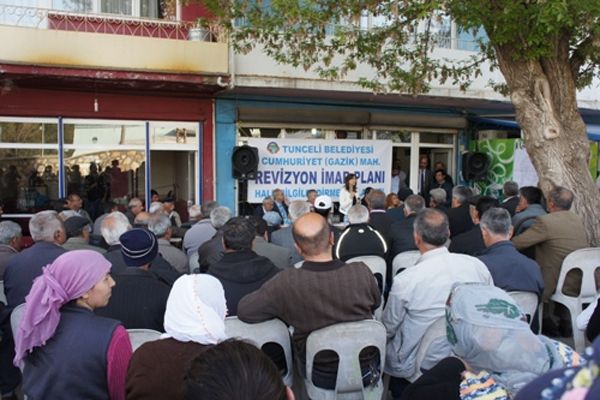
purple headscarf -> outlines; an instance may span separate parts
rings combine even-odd
[[[47,340],[53,336],[60,321],[60,308],[69,301],[79,298],[91,289],[109,272],[111,265],[100,253],[89,250],[77,250],[67,252],[60,256],[51,264],[43,267],[43,274],[35,279],[31,289],[25,300],[25,309],[15,339],[15,349],[16,355],[13,363],[18,366],[27,353],[36,347],[45,345]]]

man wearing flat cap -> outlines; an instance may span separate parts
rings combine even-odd
[[[67,241],[61,246],[67,250],[92,250],[103,254],[107,251],[97,246],[90,245],[89,242],[91,227],[90,223],[88,219],[80,216],[72,216],[67,219],[64,224],[67,237]]]
[[[163,322],[167,299],[171,288],[149,271],[152,262],[158,255],[158,241],[154,234],[148,230],[139,228],[134,228],[122,234],[119,239],[123,258],[127,266],[125,270],[113,277],[116,283],[108,304],[105,308],[99,309],[95,312],[103,316],[120,320],[127,329],[151,329],[164,332]]]

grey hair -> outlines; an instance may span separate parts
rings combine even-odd
[[[135,197],[129,201],[128,206],[130,208],[134,207],[134,206],[143,204],[141,200],[139,198]]]
[[[464,186],[458,185],[460,186],[455,186],[452,191],[452,197],[457,199],[461,204],[464,204],[472,194],[472,193],[471,189],[465,186]]]
[[[37,212],[29,221],[29,229],[31,236],[34,241],[44,241],[53,242],[55,233],[58,231],[64,231],[64,226],[62,221],[58,217],[57,212],[50,210]]]
[[[425,201],[423,197],[422,196],[413,194],[414,195],[409,195],[404,202],[404,206],[408,211],[410,213],[414,212],[416,213],[425,208]]]
[[[358,204],[353,206],[349,209],[347,214],[349,223],[352,224],[358,224],[367,223],[369,220],[369,212],[367,208],[362,205]]]
[[[413,227],[416,234],[420,235],[423,241],[427,244],[440,247],[445,244],[449,237],[449,223],[446,214],[436,209],[426,208],[417,213]]]
[[[208,201],[210,202],[206,202],[201,205],[201,210],[202,216],[208,218],[213,210],[219,207],[219,203],[215,201]]]
[[[262,202],[263,204],[268,201],[274,202],[273,198],[270,196],[268,196],[264,198]]]
[[[480,223],[481,228],[485,229],[493,234],[497,235],[508,236],[510,231],[511,223],[511,218],[510,213],[506,209],[498,207],[492,207],[485,212],[481,218]]]
[[[197,219],[202,216],[201,206],[195,204],[193,205],[191,205],[188,209],[189,218],[193,219]]]
[[[512,181],[508,181],[504,183],[503,188],[503,192],[505,196],[514,196],[518,195],[519,191],[519,186],[517,182]]]
[[[118,211],[115,211],[106,216],[102,222],[101,227],[101,232],[102,236],[108,245],[112,245],[119,244],[119,239],[121,235],[131,229],[131,226],[127,217],[122,213]]]
[[[369,206],[372,210],[385,210],[385,204],[386,194],[381,190],[373,190],[367,194],[367,199]]]
[[[0,244],[4,244],[8,245],[14,238],[18,238],[22,236],[22,230],[20,225],[12,221],[4,221],[0,223]]]
[[[219,206],[212,210],[210,214],[210,220],[212,225],[215,229],[219,229],[226,224],[231,217],[231,211],[226,207]]]
[[[152,202],[148,211],[148,212],[152,214],[156,212],[162,212],[164,206],[162,202]]]
[[[152,214],[148,224],[148,229],[152,232],[159,238],[164,237],[168,230],[172,225],[170,220],[168,216],[163,213],[155,213],[157,214]]]
[[[444,189],[440,188],[431,189],[429,193],[431,197],[436,203],[437,204],[443,204],[446,202],[447,198],[447,193]]]
[[[309,213],[311,209],[311,204],[304,200],[295,200],[290,203],[288,210],[288,215],[292,223],[303,215]]]
[[[574,195],[572,191],[564,187],[556,186],[549,192],[549,197],[554,204],[556,206],[562,210],[569,210],[571,207],[574,199]]]

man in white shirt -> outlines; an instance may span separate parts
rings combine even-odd
[[[433,209],[424,209],[418,213],[414,223],[413,237],[421,255],[416,265],[403,271],[394,278],[393,283],[383,317],[383,322],[387,330],[388,340],[386,354],[385,372],[393,377],[390,385],[394,398],[399,398],[409,378],[417,372],[416,354],[422,339],[429,327],[438,319],[445,316],[445,304],[453,284],[457,282],[477,282],[493,285],[493,280],[485,264],[476,258],[466,255],[450,253],[444,245],[449,237],[449,226],[447,217],[443,212]],[[421,367],[430,368],[442,359],[450,354],[450,345],[444,340],[434,341],[430,347]]]

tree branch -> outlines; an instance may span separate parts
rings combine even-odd
[[[579,75],[581,68],[586,62],[590,56],[596,52],[600,51],[600,35],[599,35],[592,31],[589,36],[582,40],[579,44],[573,51],[569,61],[571,67],[571,71],[575,80],[576,80]]]

